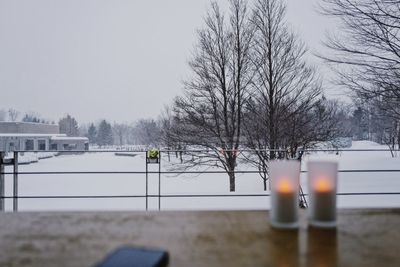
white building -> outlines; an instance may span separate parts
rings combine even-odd
[[[47,151],[51,150],[55,151],[70,150],[88,150],[88,138],[84,137],[69,137],[64,134],[59,134],[59,125],[37,123],[15,122],[0,122],[0,151],[5,151],[5,152],[17,150],[22,151]]]

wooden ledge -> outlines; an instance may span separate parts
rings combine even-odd
[[[365,209],[361,210],[339,210],[337,230],[324,230],[307,227],[305,212],[301,214],[301,229],[294,231],[273,230],[268,223],[268,211],[173,211],[151,212],[100,212],[12,213],[0,213],[0,266],[91,266],[117,247],[124,245],[164,249],[170,252],[170,266],[338,266],[400,266],[400,254],[398,250],[400,235],[400,209]]]

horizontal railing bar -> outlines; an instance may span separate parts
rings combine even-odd
[[[69,172],[16,172],[16,174],[27,175],[39,175],[60,174],[147,174],[145,173],[152,174],[223,174],[228,172],[222,171],[206,171],[202,172],[198,171],[186,171],[182,172],[174,171],[160,171],[162,172],[154,171],[147,171],[149,172],[141,171],[88,171],[76,172],[73,171]],[[236,171],[233,173],[261,173],[258,171]],[[4,173],[0,173],[1,174],[5,174],[7,175],[14,174],[14,172],[2,172]]]
[[[67,196],[57,196],[54,195],[50,196],[18,196],[14,198],[21,199],[80,199],[84,198],[88,199],[105,198],[145,198],[147,195],[89,195]],[[198,198],[209,197],[268,197],[272,195],[268,194],[165,194],[161,195],[151,194],[146,197],[155,198],[159,197],[164,198],[195,198],[200,197]],[[400,195],[400,192],[341,192],[336,194],[339,196],[349,196],[372,195]],[[15,199],[11,196],[5,196],[0,198],[5,199]],[[308,194],[303,194],[304,196],[308,196]]]
[[[144,153],[148,151],[146,150],[16,150],[12,151],[7,151],[11,153],[13,152],[22,153],[60,153],[64,154],[83,153],[114,153],[123,152],[140,153]],[[7,152],[5,151],[0,151],[1,152]]]
[[[337,195],[345,196],[350,195],[400,195],[400,192],[365,192],[353,193],[349,192],[349,193],[344,192],[342,193],[337,193]],[[307,195],[309,194],[304,194]]]
[[[53,150],[16,150],[14,151],[10,151],[8,152],[29,153],[58,153],[62,154],[77,153],[117,153],[121,152],[140,153],[146,153],[148,150],[66,150],[60,151],[56,150],[52,151]],[[299,151],[306,152],[400,152],[400,149],[392,149],[394,150],[388,149],[308,149]],[[285,152],[289,153],[289,151],[282,149],[243,149],[233,150],[225,149],[224,152]],[[205,150],[202,149],[198,150],[159,150],[160,152],[165,153],[183,153],[188,152],[200,153],[215,152],[215,150]],[[1,153],[6,151],[0,151]]]
[[[63,199],[74,198],[79,199],[86,198],[90,199],[91,198],[95,199],[98,198],[144,198],[147,196],[143,195],[126,195],[118,196],[120,195],[110,196],[95,196],[97,195],[91,196],[56,196],[53,195],[49,196],[21,196],[15,197],[15,198],[19,199],[58,199],[56,198]],[[231,194],[233,195],[226,194],[206,195],[208,194],[202,195],[193,195],[183,194],[181,195],[148,195],[147,197],[151,198],[166,197],[164,198],[193,197],[250,197],[271,196],[268,194]],[[3,196],[5,197],[0,197],[0,198],[7,199],[15,199],[11,196]]]
[[[366,172],[364,173],[377,172],[400,172],[400,169],[384,170],[378,170],[372,169],[370,170],[338,170],[339,173],[362,173]],[[303,173],[307,173],[307,171],[300,171]]]
[[[270,194],[209,194],[196,194],[192,195],[188,194],[168,194],[166,195],[160,195],[160,197],[167,198],[177,198],[181,197],[185,198],[196,197],[259,197],[270,196]]]
[[[168,194],[166,195],[160,195],[160,197],[168,198],[191,197],[237,197],[235,196],[242,197],[253,197],[268,196],[272,196],[269,194],[218,194],[214,195],[202,194],[197,195],[183,194]],[[358,192],[360,193],[354,192],[346,192],[342,193],[337,193],[336,195],[342,196],[353,195],[400,195],[400,192]],[[301,194],[304,196],[308,196],[308,194]]]
[[[7,199],[15,199],[13,198],[22,199],[90,199],[109,198],[144,198],[147,196],[145,195],[87,195],[67,196],[57,196],[53,195],[47,196],[42,196],[38,195],[40,196],[16,196],[18,197],[8,196],[0,197],[0,198]]]
[[[304,152],[392,152],[400,152],[400,149],[396,149],[392,150],[388,149],[306,149],[308,150],[304,150]],[[282,152],[284,152],[283,150]]]
[[[27,175],[42,175],[61,174],[109,174],[146,174],[146,172],[138,171],[68,171],[62,172],[64,171],[57,172],[59,171],[53,171],[55,172],[49,171],[51,172],[16,172],[16,174]],[[14,174],[14,172],[3,172],[5,173],[0,173],[1,174],[8,174],[6,175]],[[152,172],[147,172],[150,173],[160,173],[159,172]]]
[[[305,152],[325,152],[323,151],[332,152],[347,152],[345,151],[355,152],[359,151],[363,152],[374,151],[389,152],[391,151],[396,152],[400,151],[400,149],[392,149],[394,150],[388,149],[360,149],[342,148],[334,149],[336,148],[331,148],[329,149],[309,149],[301,150],[301,149],[298,151]],[[283,149],[229,149],[225,149],[222,151],[229,152],[285,152],[290,153],[290,151]],[[201,149],[199,150],[160,150],[160,152],[166,152],[164,153],[171,152],[183,153],[186,152],[215,152],[215,150],[207,150]]]
[[[230,172],[222,171],[160,171],[162,172],[156,171],[147,171],[149,172],[141,171],[64,171],[66,172],[58,171],[53,171],[55,172],[49,171],[51,172],[15,172],[15,174],[28,175],[51,175],[66,174],[70,175],[77,174],[147,174],[145,173],[152,174],[224,174]],[[360,170],[354,169],[356,170],[338,170],[339,173],[356,173],[389,172],[400,172],[400,169],[384,170],[373,170],[375,169],[367,170]],[[254,174],[259,174],[264,172],[256,171],[235,171],[232,173],[239,174],[247,174],[245,173]],[[0,174],[9,175],[14,174],[14,172],[1,172]],[[301,171],[301,173],[307,173],[307,171]]]

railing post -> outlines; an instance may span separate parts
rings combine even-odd
[[[146,206],[146,212],[148,209],[148,166],[147,151],[145,152],[146,154],[145,153],[146,169],[146,182],[145,180],[146,184],[145,196]]]
[[[13,210],[14,212],[18,211],[18,152],[14,151],[13,168]]]
[[[161,151],[159,151],[159,167],[158,176],[159,174],[158,181],[158,209],[161,210]]]
[[[5,183],[4,174],[4,169],[5,171],[4,164],[4,160],[5,154],[4,152],[0,152],[0,212],[5,210],[5,201],[4,197],[5,190],[4,181]]]

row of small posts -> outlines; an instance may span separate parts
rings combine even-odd
[[[13,158],[9,159],[5,159],[5,152],[0,152],[0,212],[5,210],[5,166],[13,166],[13,211],[17,211],[18,209],[18,152],[12,152],[13,154]]]

